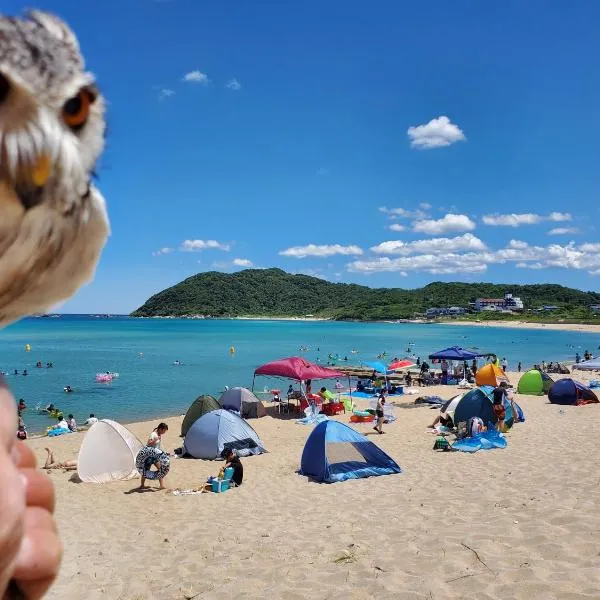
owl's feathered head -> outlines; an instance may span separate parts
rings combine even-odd
[[[21,19],[0,16],[0,325],[23,315],[41,311],[71,296],[79,286],[91,277],[108,233],[108,222],[102,196],[92,183],[93,170],[104,146],[105,121],[104,116],[105,104],[92,75],[84,71],[84,63],[75,34],[62,20],[50,14],[34,11]]]

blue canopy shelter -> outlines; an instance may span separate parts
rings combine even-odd
[[[429,355],[430,360],[440,360],[464,361],[464,369],[465,377],[467,370],[467,361],[488,355],[485,353],[480,353],[469,350],[467,350],[457,346],[453,346]],[[444,379],[441,383],[447,383]]]
[[[330,483],[366,477],[401,473],[401,468],[391,457],[363,435],[350,427],[340,422],[332,420],[327,420],[317,425],[307,439],[302,455],[299,473],[319,482]]]
[[[429,359],[434,360],[445,360],[466,361],[488,355],[486,353],[479,353],[456,346],[453,346],[429,355]]]

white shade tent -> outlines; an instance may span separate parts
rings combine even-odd
[[[104,419],[92,425],[86,434],[80,449],[78,457],[78,475],[83,482],[102,483],[131,479],[139,475],[135,466],[135,459],[143,445],[139,439],[127,429],[115,421]]]

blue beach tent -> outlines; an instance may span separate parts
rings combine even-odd
[[[238,456],[247,456],[261,454],[265,451],[261,441],[255,431],[244,419],[233,413],[223,409],[219,409],[206,413],[195,421],[186,434],[183,446],[183,454],[196,458],[213,460],[221,458],[221,454],[225,448],[233,449]]]
[[[548,393],[550,403],[564,405],[581,405],[600,402],[592,390],[580,383],[570,378],[564,378],[556,381],[551,387]]]
[[[471,417],[480,417],[485,424],[490,422],[495,423],[497,419],[494,413],[492,399],[494,387],[490,386],[481,386],[481,387],[470,390],[464,394],[457,404],[454,413],[453,419],[455,423],[463,422],[468,422]]]
[[[401,473],[401,469],[397,463],[381,449],[363,435],[345,424],[332,420],[327,420],[317,425],[307,439],[301,458],[301,467],[299,473],[316,481],[330,483],[366,477]]]

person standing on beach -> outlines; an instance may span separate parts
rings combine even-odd
[[[503,357],[501,363],[501,368],[505,374],[508,368],[508,364],[507,361],[505,357]]]
[[[161,460],[163,452],[161,445],[162,443],[162,435],[168,431],[168,425],[162,421],[151,433],[148,438],[146,445],[147,450],[149,448],[156,451],[146,459],[140,485],[139,489],[146,489],[146,479],[159,479],[159,489],[165,489],[163,480],[166,473],[161,476]],[[153,464],[156,468],[158,473],[149,470]],[[168,464],[168,454],[165,458]],[[138,455],[145,450],[143,448]]]
[[[442,383],[443,385],[447,384],[448,376],[448,371],[449,367],[448,363],[444,358],[441,363]]]
[[[517,368],[518,372],[520,373],[522,369],[522,365],[520,361],[519,362]]]
[[[501,433],[504,429],[504,425],[506,414],[506,410],[504,404],[504,400],[506,396],[506,392],[507,386],[506,382],[501,382],[499,386],[494,389],[493,394],[493,410],[497,420],[497,431]]]
[[[384,413],[385,405],[386,401],[384,392],[382,391],[379,396],[376,407],[376,417],[377,421],[374,430],[380,434],[384,433],[382,428],[384,420]]]

